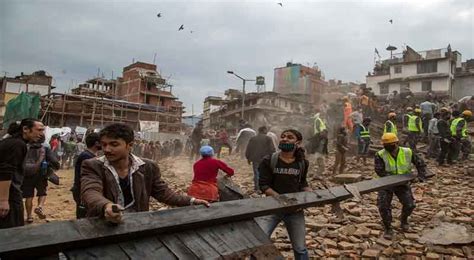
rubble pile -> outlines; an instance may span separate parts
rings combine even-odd
[[[472,259],[474,247],[472,243],[474,206],[474,188],[473,177],[465,173],[474,172],[474,164],[465,165],[458,165],[448,168],[438,168],[433,162],[428,162],[428,168],[436,175],[425,183],[415,183],[412,187],[417,206],[410,219],[410,229],[408,233],[402,233],[399,228],[400,224],[397,218],[400,214],[401,206],[395,197],[393,201],[393,224],[395,232],[394,239],[390,241],[382,238],[383,230],[376,205],[377,193],[364,195],[361,202],[350,200],[340,202],[345,216],[341,219],[331,212],[331,206],[306,209],[307,246],[311,257],[318,258],[362,258],[372,258],[387,259],[400,257],[414,259]],[[172,159],[163,160],[160,164],[162,174],[171,187],[185,192],[192,179],[192,163],[185,158],[178,160]],[[423,234],[445,223],[450,223],[452,227],[463,227],[471,237],[467,239],[463,243],[439,245],[421,239]],[[244,160],[231,156],[222,159],[237,171],[233,179],[251,197],[261,196],[253,192],[253,179],[251,166],[246,164]],[[373,170],[373,160],[367,160],[366,164],[356,162],[350,157],[346,172],[350,175],[343,176],[345,182],[354,182],[375,177]],[[276,246],[281,250],[285,257],[291,259],[293,255],[288,235],[282,224],[275,231],[272,237]],[[320,175],[328,186],[338,186],[342,179],[330,175],[334,157],[330,155],[327,161],[325,174]],[[323,187],[318,179],[309,180],[311,186],[316,189]],[[153,207],[163,209],[162,205],[154,203]],[[316,166],[312,163],[312,171],[316,172]]]

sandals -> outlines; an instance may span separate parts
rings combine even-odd
[[[28,217],[26,220],[26,223],[30,224],[34,222],[32,221],[34,221],[32,217]]]
[[[46,217],[46,216],[43,211],[41,207],[37,207],[36,209],[35,207],[34,213],[37,214],[40,219],[45,219]]]

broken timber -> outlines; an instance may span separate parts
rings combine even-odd
[[[146,238],[161,240],[155,243],[156,252],[160,252],[158,243],[162,243],[173,252],[172,245],[166,244],[181,243],[184,240],[175,241],[177,235],[195,232],[204,228],[211,230],[239,223],[255,226],[245,231],[255,232],[255,236],[261,236],[262,231],[256,227],[253,218],[266,215],[291,211],[303,208],[319,206],[347,199],[353,196],[342,185],[324,190],[317,190],[317,192],[302,192],[282,195],[275,197],[269,197],[229,201],[212,204],[210,208],[202,206],[192,206],[152,212],[129,213],[124,215],[124,223],[117,226],[110,226],[101,219],[95,218],[67,221],[53,222],[35,226],[26,226],[0,230],[0,258],[16,258],[36,256],[46,256],[64,251],[66,255],[85,250],[93,245],[98,251],[102,248],[130,248],[129,243],[139,243],[143,240],[150,243]],[[350,184],[356,187],[360,194],[364,194],[398,185],[404,184],[414,179],[415,175],[401,175],[391,176]],[[188,249],[194,251],[187,246],[180,245],[178,250],[174,254],[182,253]],[[269,241],[261,241],[263,246]],[[136,258],[124,253],[131,258]]]

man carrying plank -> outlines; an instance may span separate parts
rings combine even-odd
[[[116,123],[108,126],[100,131],[100,140],[104,156],[87,160],[82,163],[81,184],[81,198],[87,209],[87,217],[104,217],[108,221],[114,223],[120,223],[122,219],[122,211],[131,212],[148,211],[150,196],[165,204],[176,206],[185,206],[199,204],[210,206],[209,202],[184,195],[180,195],[171,190],[161,178],[159,167],[152,161],[139,158],[131,153],[134,139],[134,132],[130,127],[124,124]]]

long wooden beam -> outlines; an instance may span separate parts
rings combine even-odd
[[[0,258],[13,256],[17,257],[55,253],[64,250],[76,249],[94,245],[116,243],[146,236],[184,231],[199,227],[203,227],[249,219],[261,216],[290,211],[303,208],[319,206],[353,197],[342,185],[328,189],[280,195],[276,197],[266,197],[222,202],[213,204],[209,209],[203,206],[192,206],[153,212],[128,213],[124,215],[124,223],[117,226],[113,226],[98,218],[53,222],[35,226],[26,226],[0,230]],[[363,194],[407,183],[415,178],[412,174],[391,176],[364,181],[352,184]]]

